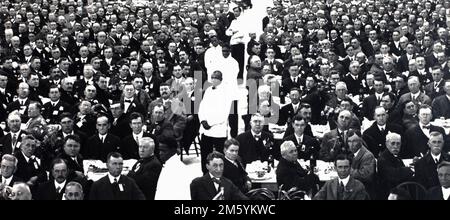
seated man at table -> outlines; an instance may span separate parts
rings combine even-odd
[[[401,147],[401,135],[394,133],[390,133],[386,135],[386,147],[387,149],[383,151],[378,159],[377,163],[379,182],[378,191],[377,193],[378,199],[386,199],[390,190],[391,189],[401,183],[407,181],[412,180],[414,173],[411,167],[406,167],[399,155]]]
[[[335,160],[336,155],[343,153],[345,154],[348,153],[347,138],[347,133],[350,125],[352,113],[347,110],[343,110],[338,114],[337,124],[337,128],[332,130],[324,135],[319,153],[319,159],[329,162],[331,162]]]
[[[156,140],[155,136],[143,130],[144,123],[145,121],[144,117],[141,113],[137,112],[132,112],[129,117],[129,125],[133,131],[126,135],[121,141],[121,153],[125,160],[130,159],[139,159],[139,140],[145,137],[149,137],[154,140]],[[159,157],[158,143],[156,143],[154,151],[156,156]]]
[[[79,136],[75,135],[67,135],[64,139],[63,150],[62,148],[62,153],[57,156],[59,158],[66,160],[68,169],[69,171],[68,178],[71,179],[75,179],[79,180],[85,177],[84,175],[83,158],[81,154],[80,155],[81,144],[81,140]]]
[[[351,112],[351,118],[349,126],[349,128],[356,129],[361,129],[361,123],[358,117],[353,110],[355,105],[355,103],[349,98],[345,98],[340,101],[338,101],[338,107],[335,112],[339,113],[340,112],[344,110],[347,110]],[[329,118],[329,125],[331,130],[335,129],[337,126],[336,122],[338,118],[339,114],[333,114],[331,118]]]
[[[289,96],[291,103],[284,106],[280,109],[280,114],[279,119],[277,124],[280,125],[286,125],[287,122],[288,124],[292,122],[292,118],[298,113],[300,105],[300,99],[301,93],[299,89],[300,88],[294,87],[290,89]]]
[[[297,146],[291,141],[285,141],[280,147],[282,157],[279,162],[276,172],[278,186],[283,186],[283,190],[288,190],[294,187],[296,187],[307,192],[311,190],[315,193],[318,189],[319,179],[315,174],[310,171],[303,169],[298,160]]]
[[[52,179],[39,185],[36,192],[33,194],[33,198],[37,200],[62,200],[64,190],[65,192],[66,183],[71,180],[68,180],[68,168],[66,159],[57,158],[52,161],[52,163],[50,167],[51,171]]]
[[[107,161],[106,165],[108,169],[108,174],[104,177],[93,183],[92,187],[90,191],[90,200],[145,200],[145,196],[139,188],[136,183],[132,178],[122,175],[121,175],[123,167],[123,158],[121,154],[116,152],[112,152],[107,155]]]
[[[374,117],[375,121],[368,129],[363,132],[363,138],[367,145],[369,151],[378,159],[380,152],[384,151],[386,147],[385,144],[385,137],[388,132],[393,132],[401,134],[402,132],[402,127],[396,124],[391,123],[387,123],[389,117],[386,111],[383,106],[377,106],[374,111]]]
[[[261,114],[257,113],[251,117],[250,125],[251,123],[251,129],[237,136],[236,140],[238,141],[241,147],[239,151],[239,155],[242,159],[244,166],[254,161],[260,160],[263,161],[267,161],[270,154],[274,155],[272,149],[274,141],[273,134],[269,132],[263,131],[263,124],[264,118]]]
[[[298,114],[296,115],[300,115],[306,122],[306,126],[304,130],[304,134],[310,136],[310,137],[314,137],[312,130],[311,124],[312,110],[311,105],[307,103],[301,103],[299,109],[300,107]],[[294,128],[293,128],[291,123],[288,123],[287,126],[286,130],[284,134],[283,138],[285,138],[293,134],[294,134]]]
[[[350,152],[353,154],[353,158],[351,166],[351,176],[356,179],[362,182],[365,186],[366,190],[373,199],[374,195],[374,187],[375,187],[374,183],[376,163],[374,155],[363,145],[363,141],[361,137],[361,134],[359,130],[354,130],[350,129],[348,133],[348,137],[347,141],[349,148]]]
[[[104,163],[107,159],[107,155],[111,152],[120,150],[120,139],[116,136],[109,133],[110,124],[108,118],[105,116],[98,116],[96,126],[98,133],[92,136],[87,140],[85,149],[82,155],[87,159],[102,160]]]
[[[190,185],[191,199],[194,200],[244,200],[248,199],[231,181],[223,176],[224,166],[224,162],[225,158],[222,154],[216,151],[214,151],[208,155],[206,159],[207,161],[206,165],[208,172],[204,176],[196,178],[192,181]]]
[[[443,128],[435,126],[430,123],[432,118],[432,108],[428,105],[422,105],[419,109],[419,115],[418,113],[419,121],[419,125],[406,130],[405,135],[405,144],[403,149],[401,153],[402,157],[406,158],[419,157],[423,157],[427,153],[428,149],[427,144],[429,137],[430,132],[436,131],[442,134],[446,134]]]
[[[141,190],[144,194],[147,200],[154,200],[156,190],[159,177],[162,167],[160,162],[154,153],[155,149],[155,140],[149,137],[144,137],[139,140],[139,156],[141,159],[136,162],[133,166],[131,170],[128,174],[128,176],[134,179]]]
[[[224,146],[224,156],[225,154],[224,167],[223,176],[230,180],[244,193],[250,190],[252,185],[251,181],[244,167],[240,161],[238,154],[240,148],[239,143],[236,139],[232,138],[225,141]]]
[[[351,156],[343,154],[336,155],[335,166],[338,174],[338,178],[327,181],[317,194],[313,198],[313,200],[365,200],[369,199],[369,195],[367,193],[363,184],[358,180],[354,178],[351,174],[351,165],[352,161]]]
[[[314,158],[314,159],[318,159],[319,153],[320,148],[319,143],[315,138],[304,134],[305,126],[306,128],[307,123],[305,119],[299,115],[296,115],[291,122],[295,132],[291,135],[283,139],[285,141],[292,141],[296,145],[298,154],[298,159],[302,159],[307,160]]]
[[[448,162],[444,161],[438,165],[437,174],[438,172],[439,182],[440,184],[428,190],[427,195],[427,200],[449,200],[450,198],[450,192],[449,194],[450,188],[450,177],[449,179],[450,173],[450,162]]]
[[[449,161],[450,157],[445,153],[442,152],[444,144],[444,139],[443,134],[438,132],[434,131],[430,133],[430,138],[428,141],[428,146],[430,150],[424,157],[420,159],[414,164],[415,168],[415,178],[417,182],[421,184],[427,189],[439,185],[439,181],[437,171],[437,165],[443,161]]]

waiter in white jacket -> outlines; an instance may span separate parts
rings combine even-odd
[[[239,79],[243,79],[243,74],[245,58],[245,46],[244,37],[245,33],[244,31],[246,27],[246,21],[240,16],[242,11],[242,9],[238,7],[234,7],[236,8],[233,8],[233,12],[236,18],[232,21],[229,27],[226,31],[226,35],[231,37],[230,42],[231,47],[232,51],[232,57],[236,59],[236,60],[239,64],[239,72],[238,77]]]
[[[206,158],[209,153],[213,152],[214,149],[219,152],[223,150],[223,146],[228,134],[228,117],[232,101],[227,88],[222,82],[222,72],[215,70],[211,77],[212,86],[206,89],[202,100],[199,107],[198,116],[202,126],[201,128],[202,134],[200,145],[201,147],[201,164],[203,173],[209,172],[206,168]]]

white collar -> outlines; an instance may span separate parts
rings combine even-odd
[[[0,88],[0,90],[2,93],[6,93],[6,89],[4,88]]]
[[[450,187],[448,188],[441,187],[442,191],[443,197],[444,200],[448,199],[450,196]]]
[[[382,126],[381,126],[377,124],[377,126],[381,132],[381,129],[385,129],[384,130],[386,129],[386,124]]]
[[[69,135],[73,135],[74,133],[74,131],[70,132],[72,133],[67,134],[63,132],[62,133],[64,138]]]
[[[210,172],[208,172],[212,180],[213,179],[219,179],[221,178],[217,178],[213,176]],[[214,184],[218,184],[216,183],[214,182]]]
[[[99,134],[98,133],[100,140],[105,139],[106,139],[107,134],[103,135]]]
[[[251,130],[250,130],[253,137],[258,134],[256,134],[256,133]],[[261,132],[257,135],[261,136],[262,139],[262,132]]]
[[[119,182],[121,175],[120,175],[116,177],[113,177],[108,171],[108,177],[110,181],[111,185],[112,184],[114,183],[114,179],[118,180],[116,181]]]
[[[301,144],[302,141],[303,143],[303,139],[304,135],[303,134],[300,136],[298,136],[298,135],[294,133],[296,140],[299,141],[299,140],[301,141],[297,144]]]
[[[19,131],[15,133],[11,132],[10,131],[11,135],[11,139],[15,134],[17,139],[21,137],[19,135],[21,131],[20,129]]]
[[[357,151],[357,152],[354,153],[354,157],[356,157],[361,150],[361,149],[360,147]],[[345,185],[346,185],[346,184],[345,183]]]
[[[424,128],[424,126],[430,126],[432,124],[429,123],[428,125],[424,125],[421,123],[419,123],[421,129],[423,130]]]
[[[66,179],[63,183],[59,183],[55,180],[54,179],[55,188],[56,190],[59,186],[61,191],[63,190],[66,183]]]
[[[21,152],[25,159],[27,163],[28,163],[31,158],[32,157],[27,157],[21,150]]]
[[[28,99],[29,98],[23,98],[25,99],[19,98],[18,97],[18,101],[21,102],[25,103]]]
[[[436,158],[438,162],[439,161],[441,156],[441,154],[440,154],[436,156],[431,153],[430,154],[432,158],[434,162],[435,160],[436,162]]]
[[[420,94],[420,91],[414,94],[411,92],[411,96],[412,98],[416,98],[417,99]]]
[[[1,182],[2,184],[4,179],[5,181],[5,185],[10,185],[11,182],[14,175],[12,175],[8,178],[6,178],[2,176],[2,182]]]
[[[346,178],[342,179],[338,178],[339,182],[343,182],[344,187],[347,186],[347,185],[349,181],[350,176],[349,174]]]
[[[59,102],[59,100],[55,102],[51,101],[52,106],[53,105],[57,105]]]
[[[144,131],[142,129],[141,132],[138,134],[134,134],[133,132],[133,137],[137,137],[136,136],[140,139],[144,138],[143,137],[143,135]]]

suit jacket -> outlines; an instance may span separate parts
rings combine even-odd
[[[224,187],[224,200],[247,200],[248,198],[228,179],[222,176],[220,179],[221,182],[219,186],[219,190],[216,190],[214,183],[211,178],[209,172],[207,174],[201,177],[196,178],[192,181],[190,185],[191,199],[194,200],[212,200],[220,191],[220,187]]]
[[[109,133],[108,133],[105,138],[104,143],[102,143],[98,134],[96,134],[92,136],[88,139],[86,143],[86,147],[83,153],[82,154],[86,159],[90,159],[101,160],[105,163],[107,159],[107,155],[111,152],[120,152],[120,139],[116,136]]]
[[[348,147],[346,143],[345,145],[345,141],[343,135],[339,132],[337,128],[336,128],[327,133],[323,136],[322,141],[321,148],[319,152],[319,158],[322,160],[329,162],[334,161],[335,157],[339,154],[348,152]]]
[[[432,114],[434,119],[438,118],[443,117],[447,119],[450,118],[450,101],[445,94],[440,96],[439,96],[434,99],[432,105]]]
[[[402,128],[400,125],[388,123],[386,125],[384,133],[381,132],[378,127],[376,122],[374,122],[369,128],[364,131],[363,136],[363,140],[366,142],[367,148],[376,158],[378,158],[380,153],[386,149],[386,145],[385,145],[387,133],[392,132],[399,133],[397,134],[401,134],[403,133]]]
[[[342,200],[368,200],[369,198],[364,186],[360,181],[351,176],[347,184],[344,188],[344,191]],[[338,192],[339,178],[337,178],[326,182],[324,186],[320,190],[313,198],[313,200],[338,200]]]
[[[401,158],[397,157],[391,154],[387,149],[381,153],[378,159],[377,163],[377,167],[379,182],[378,193],[381,198],[386,198],[392,188],[397,186],[397,185],[406,181],[412,180],[414,172],[410,168],[405,166]]]
[[[159,78],[153,75],[150,81],[147,81],[146,77],[144,77],[144,90],[149,94],[151,99],[153,100],[160,96],[159,89],[160,85],[162,82],[163,81]]]
[[[145,200],[145,197],[143,193],[139,188],[136,183],[132,178],[125,176],[121,175],[117,183],[122,185],[123,191],[121,191],[113,186],[110,181],[108,175],[93,183],[90,193],[90,200]]]
[[[55,106],[56,107],[53,107],[51,102],[49,102],[43,105],[44,110],[42,112],[42,116],[47,120],[45,121],[49,124],[58,124],[59,122],[59,117],[62,113],[66,112],[70,112],[71,108],[68,104],[60,100]]]
[[[360,94],[360,90],[362,89],[362,80],[360,76],[358,76],[356,80],[350,75],[352,74],[348,74],[343,80],[346,84],[348,89],[348,93],[353,95],[355,96]]]
[[[379,101],[377,99],[375,94],[373,94],[369,96],[365,98],[364,97],[363,104],[361,109],[361,113],[363,117],[365,117],[370,120],[373,120],[374,112],[375,108],[380,105]],[[383,97],[385,94],[386,93],[383,93]]]
[[[276,172],[277,182],[278,186],[283,185],[283,190],[290,190],[291,188],[296,187],[304,191],[308,191],[314,187],[319,181],[318,177],[314,175],[308,174],[308,171],[303,169],[297,161],[293,163],[283,158],[281,158],[277,167]]]
[[[305,79],[301,78],[300,75],[299,75],[297,79],[297,82],[293,82],[291,78],[292,77],[285,78],[282,82],[282,91],[284,94],[285,95],[289,94],[290,90],[295,87],[301,89],[305,84]]]
[[[302,143],[298,143],[298,141],[295,135],[293,134],[289,136],[284,138],[283,141],[293,141],[297,148],[298,156],[299,159],[309,160],[312,156],[315,160],[319,158],[319,154],[320,146],[319,142],[314,138],[305,134],[303,136]]]
[[[325,105],[325,101],[322,97],[319,90],[318,90],[316,86],[308,90],[306,89],[304,90],[304,94],[301,99],[301,103],[307,103],[311,105],[311,122],[312,124],[316,124],[320,123],[321,119],[321,112],[323,108],[324,110]]]
[[[427,154],[427,155],[419,160],[414,164],[415,166],[415,180],[427,189],[429,189],[436,186],[440,186],[440,184],[437,173],[437,166],[441,162],[444,161],[449,161],[450,158],[445,154],[443,152],[441,155],[438,164],[436,164],[430,153]]]
[[[24,156],[20,150],[13,155],[17,158],[17,169],[14,175],[21,178],[22,179],[26,182],[29,181],[31,177],[38,176],[37,183],[41,183],[47,181],[47,174],[42,165],[43,161],[39,164],[34,163],[31,159],[27,162]]]
[[[158,181],[162,166],[159,160],[155,156],[151,156],[140,160],[132,167],[132,170],[128,174],[129,177],[135,180],[138,186],[144,194],[147,200],[154,200],[156,190]]]
[[[62,189],[61,189],[59,194],[57,191],[55,185],[55,180],[52,179],[44,183],[41,183],[38,187],[36,192],[33,198],[37,200],[62,200],[62,197],[65,190],[66,186],[68,182],[66,180],[66,183]]]
[[[240,144],[239,156],[242,158],[242,163],[246,166],[247,164],[257,160],[267,161],[270,154],[274,155],[272,150],[271,152],[269,147],[274,141],[273,134],[269,132],[261,131],[261,137],[258,142],[253,136],[250,130],[237,136],[236,139]]]
[[[84,133],[89,137],[95,134],[96,132],[96,117],[92,114],[87,114],[82,120],[80,117],[76,116],[74,118],[74,130],[80,131]]]
[[[419,95],[416,99],[415,103],[418,107],[419,106],[423,104],[426,104],[431,106],[431,104],[432,100],[426,95],[422,92],[421,91]],[[402,95],[399,99],[398,104],[397,106],[401,106],[401,104],[406,103],[404,102],[412,100],[411,93],[409,92],[407,93]]]
[[[15,175],[13,175],[9,185],[7,185],[11,187],[13,186],[15,182],[23,182],[23,180],[19,177],[18,177]],[[0,176],[0,179],[3,183],[3,178],[4,177]]]
[[[438,185],[428,190],[426,198],[426,200],[444,200],[443,195],[442,189],[440,185]],[[445,199],[448,200],[450,199],[450,198]]]
[[[7,112],[10,113],[13,111],[18,110],[21,114],[21,119],[23,123],[25,123],[27,122],[29,118],[27,113],[28,111],[28,107],[31,101],[30,98],[27,98],[27,99],[24,104],[25,105],[20,105],[20,104],[19,100],[17,100],[8,104],[7,108]]]
[[[127,136],[132,132],[132,129],[130,128],[128,116],[124,114],[122,114],[117,120],[113,119],[113,122],[109,131],[112,134],[122,139]]]
[[[371,184],[373,181],[375,173],[376,163],[374,155],[365,147],[363,146],[362,145],[359,151],[356,156],[354,156],[351,166],[351,173],[350,175],[354,178],[365,184],[363,185]]]
[[[293,117],[299,112],[300,108],[300,102],[299,104],[296,111],[295,112],[292,104],[284,105],[280,110],[279,119],[277,124],[280,125],[284,125],[287,123],[291,123]]]
[[[420,127],[421,126],[416,126],[406,130],[405,135],[405,141],[403,146],[402,147],[402,154],[404,158],[411,158],[415,156],[419,156],[426,155],[429,149],[428,145],[427,145],[429,138],[425,135]],[[446,139],[446,134],[443,128],[432,125],[430,125],[430,132],[437,131],[444,135],[444,139]]]
[[[18,136],[17,139],[16,145],[13,152],[12,140],[12,136],[11,133],[9,133],[0,139],[0,147],[1,152],[0,153],[1,155],[8,154],[13,154],[19,151],[20,151],[20,143],[22,140],[21,136],[25,134],[25,132],[24,131],[20,131]]]
[[[427,95],[433,100],[437,97],[442,96],[440,95],[445,95],[444,87],[445,81],[446,80],[441,80],[438,84],[437,88],[434,87],[434,82],[431,82],[425,85],[424,87],[424,91],[426,95]]]
[[[139,152],[138,154],[139,147],[134,138],[133,134],[131,134],[122,139],[121,140],[121,153],[123,157],[123,159],[139,159]],[[145,132],[144,131],[143,136],[144,137],[148,137],[152,138],[155,142],[155,155],[159,154],[157,138],[152,134]]]
[[[138,112],[142,114],[144,117],[146,114],[146,110],[145,108],[136,97],[134,97],[132,102],[126,110],[125,116],[128,117],[134,112]],[[121,101],[122,110],[123,108],[124,110],[125,113],[125,103],[123,98]]]
[[[237,161],[236,160],[237,166],[231,162],[227,159],[224,160],[224,166],[223,177],[228,178],[232,183],[238,187],[240,191],[244,193],[248,191],[246,187],[246,182],[251,180],[250,179],[244,167],[240,161],[239,157]]]

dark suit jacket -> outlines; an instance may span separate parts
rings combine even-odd
[[[23,180],[19,177],[18,177],[15,175],[13,175],[12,179],[9,185],[7,185],[11,187],[13,186],[15,182],[23,182]],[[4,177],[0,176],[0,179],[3,183],[3,178]]]
[[[74,173],[74,171],[78,171],[84,173],[83,162],[83,157],[80,155],[76,157],[76,162],[69,156],[63,152],[63,153],[57,156],[57,158],[65,159],[67,162],[67,167],[69,171],[69,175],[68,179],[72,179],[71,177],[75,178]]]
[[[92,136],[87,140],[86,145],[85,151],[81,154],[87,159],[90,159],[101,160],[106,163],[107,155],[111,152],[120,152],[120,139],[116,136],[109,133],[106,136],[104,143],[102,143],[100,139],[98,134],[96,134]]]
[[[431,98],[433,100],[437,97],[442,96],[440,95],[445,95],[445,91],[443,87],[444,87],[445,81],[446,80],[441,80],[440,84],[439,82],[437,88],[434,87],[434,82],[431,82],[425,85],[424,86],[424,90],[425,94]]]
[[[423,104],[431,105],[432,100],[426,95],[422,92],[421,91],[418,97],[417,96],[416,103],[414,104],[421,106],[419,105]],[[412,100],[411,93],[409,92],[407,93],[402,95],[399,99],[398,104],[397,106],[401,106],[401,104],[406,102]]]
[[[305,85],[305,81],[304,79],[300,77],[300,74],[297,79],[297,81],[295,84],[292,80],[291,77],[285,78],[282,82],[282,92],[285,94],[283,95],[289,94],[290,90],[295,87],[300,89],[301,87]]]
[[[118,183],[123,185],[123,191],[114,188],[110,181],[107,175],[106,176],[93,183],[90,193],[90,200],[145,200],[145,197],[143,193],[139,188],[136,183],[132,178],[125,176],[121,175]]]
[[[139,147],[134,138],[133,134],[131,134],[122,139],[121,140],[121,153],[124,159],[140,159],[139,155],[138,150]],[[142,137],[148,137],[152,138],[155,142],[155,155],[158,155],[159,151],[158,150],[158,143],[156,137],[150,133],[144,132]]]
[[[235,165],[227,159],[225,159],[224,162],[224,166],[223,177],[228,178],[235,185],[239,188],[241,192],[245,192],[247,191],[246,186],[246,182],[250,180],[246,171],[245,170],[244,166],[242,165],[240,161],[237,161],[237,166]]]
[[[450,118],[450,101],[445,94],[435,98],[432,104],[432,114],[434,119],[438,118],[443,117],[447,119]]]
[[[145,116],[146,114],[146,108],[139,102],[138,98],[134,97],[133,101],[129,106],[126,113],[125,114],[127,117],[131,115],[131,113],[136,112],[138,112]],[[124,109],[125,108],[124,101],[122,98],[121,103],[122,109]]]
[[[354,95],[359,95],[362,88],[362,80],[360,76],[358,76],[356,80],[349,74],[342,80],[347,84],[348,93]]]
[[[392,188],[397,186],[397,185],[406,181],[412,180],[414,172],[409,168],[407,166],[406,168],[400,157],[395,157],[387,149],[381,153],[378,159],[377,163],[379,183],[378,192],[380,198],[386,198]]]
[[[22,140],[21,136],[24,134],[24,131],[20,131],[18,136],[17,139],[16,145],[13,153],[12,144],[12,137],[11,133],[9,133],[0,139],[0,144],[1,150],[0,154],[2,155],[7,154],[13,154],[20,151],[20,145],[19,145]]]
[[[396,124],[386,124],[385,130],[383,134],[378,127],[375,121],[368,129],[364,131],[363,136],[363,140],[365,141],[369,151],[377,158],[379,157],[379,153],[385,150],[386,148],[385,141],[386,143],[386,136],[388,132],[394,132],[400,134],[402,134],[402,127]]]
[[[112,134],[122,139],[127,136],[132,132],[132,129],[130,128],[129,121],[128,117],[124,114],[122,114],[118,119],[116,123],[111,123],[111,127],[109,131]]]
[[[296,161],[296,163],[290,162],[283,158],[281,158],[276,170],[277,182],[278,186],[283,185],[283,190],[288,190],[294,187],[296,187],[302,190],[307,191],[313,188],[315,184],[319,182],[318,176],[308,174],[308,171],[303,169],[300,164]]]
[[[23,115],[21,111],[21,115],[21,119],[23,123],[26,123],[28,120],[29,119],[28,116],[27,111],[28,113],[28,107],[31,101],[29,97],[25,102],[24,105],[25,106],[21,106],[19,101],[17,100],[8,104],[7,108],[7,112],[10,113],[15,110],[22,111],[20,110],[24,108]]]
[[[427,189],[429,189],[436,186],[440,186],[440,184],[437,173],[437,165],[433,159],[430,153],[427,154],[427,155],[419,160],[415,163],[415,180]],[[439,163],[443,161],[449,161],[450,158],[446,155],[442,153],[440,158]]]
[[[374,177],[375,173],[376,163],[374,155],[365,147],[361,146],[360,150],[356,156],[354,156],[351,166],[352,170],[350,175],[354,178],[362,182],[366,187],[368,184],[372,184]]]
[[[57,193],[55,185],[54,180],[50,180],[46,182],[39,185],[35,194],[33,197],[33,199],[40,200],[62,200],[62,197],[65,190],[66,185],[65,185],[63,189],[61,189],[61,193]],[[69,183],[66,180],[66,184]]]
[[[350,178],[347,184],[344,189],[343,200],[368,200],[369,198],[364,186],[360,181],[350,176]],[[336,200],[338,199],[337,195],[337,191],[339,183],[339,178],[337,178],[326,182],[325,184],[320,190],[313,198],[313,200]]]
[[[220,179],[221,182],[219,186],[219,190],[216,190],[214,183],[211,178],[209,172],[207,174],[201,177],[196,178],[192,181],[190,185],[191,199],[194,200],[212,200],[220,191],[220,187],[224,187],[224,200],[247,200],[248,198],[228,179],[222,176]]]
[[[309,90],[304,89],[304,94],[301,99],[301,103],[307,103],[311,105],[311,122],[312,124],[316,124],[320,123],[321,119],[321,111],[325,106],[325,101],[322,97],[317,87],[314,87]]]
[[[429,149],[428,145],[427,145],[429,138],[425,135],[420,127],[421,126],[416,126],[406,130],[405,135],[405,141],[403,146],[402,147],[402,154],[404,158],[411,158],[415,156],[419,156],[426,155]],[[430,132],[435,131],[437,131],[443,134],[445,139],[446,136],[443,128],[432,125],[430,125]]]
[[[338,129],[336,128],[325,134],[322,139],[321,148],[319,152],[319,158],[322,160],[329,162],[334,161],[335,158],[338,154],[347,152],[349,147],[345,144],[344,140],[343,135],[339,133]]]
[[[269,142],[274,143],[273,133],[262,131],[261,134],[261,138],[257,142],[252,134],[250,130],[237,136],[236,138],[240,144],[239,155],[242,159],[242,163],[246,166],[247,164],[257,160],[266,161],[268,160],[269,154],[273,153],[273,151],[271,152],[266,146],[269,146]]]
[[[299,159],[309,160],[313,155],[314,159],[318,159],[319,158],[319,154],[320,146],[319,142],[314,138],[305,134],[303,136],[302,143],[298,143],[298,141],[295,135],[293,134],[289,136],[284,138],[283,141],[293,141],[297,148],[298,156]]]
[[[440,185],[438,185],[428,190],[426,199],[429,200],[444,200],[443,195],[442,189]],[[449,200],[450,198],[448,198],[445,200]]]
[[[375,94],[373,94],[369,96],[365,98],[364,97],[363,104],[361,110],[361,114],[364,118],[365,117],[370,120],[374,120],[373,118],[374,114],[374,111],[377,105],[378,106],[380,104],[377,99]],[[385,95],[384,93],[383,96]]]
[[[83,120],[77,116],[74,117],[74,130],[77,130],[82,132],[86,134],[88,137],[94,135],[96,132],[96,118],[93,114],[89,114],[85,116]]]
[[[66,103],[60,100],[56,105],[54,108],[51,103],[52,102],[49,102],[43,105],[43,107],[42,116],[47,120],[45,121],[49,124],[58,124],[59,122],[59,117],[62,113],[71,111],[71,107]]]
[[[280,110],[279,119],[277,124],[280,125],[285,125],[286,123],[290,123],[292,119],[298,112],[300,108],[300,103],[297,108],[297,111],[294,112],[293,105],[291,104],[290,104],[283,106]]]
[[[162,167],[161,162],[154,156],[152,156],[138,161],[133,167],[131,171],[128,174],[129,177],[134,179],[141,190],[144,194],[147,200],[154,200],[156,190],[159,177]],[[140,163],[138,167],[136,166]]]
[[[20,150],[13,155],[17,158],[17,169],[14,175],[18,176],[19,177],[25,181],[29,181],[31,177],[37,176],[38,178],[37,183],[41,183],[47,181],[47,174],[42,165],[43,161],[41,159],[41,164],[37,165],[37,169],[35,164],[30,162],[31,160],[28,163]]]

